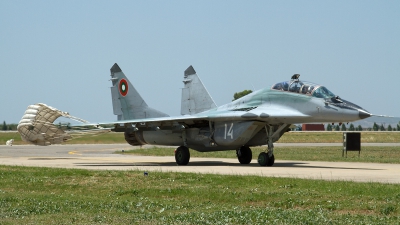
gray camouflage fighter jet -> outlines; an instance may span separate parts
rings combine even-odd
[[[266,88],[259,90],[227,104],[217,107],[191,65],[184,73],[184,88],[182,89],[181,116],[173,117],[149,107],[122,71],[118,65],[114,64],[110,70],[112,84],[111,91],[114,115],[117,115],[117,121],[106,123],[101,123],[97,125],[114,125],[113,132],[124,132],[126,142],[134,146],[138,146],[148,144],[174,146],[180,146],[175,151],[175,157],[177,165],[188,165],[190,158],[189,148],[201,152],[214,151],[235,150],[240,164],[249,164],[252,159],[252,151],[249,147],[267,145],[266,151],[259,154],[258,163],[262,166],[272,166],[275,160],[273,143],[279,140],[282,135],[289,130],[290,124],[309,123],[337,123],[348,122],[362,119],[372,116],[369,112],[357,105],[340,98],[331,92],[324,86],[299,80],[299,74],[293,75],[289,81],[280,82]],[[23,139],[33,143],[45,145],[62,142],[70,138],[65,134],[60,134],[59,130],[52,128],[58,135],[45,134],[41,136],[39,131],[34,131],[38,125],[38,116],[34,122],[31,118],[40,114],[40,110],[57,110],[51,107],[45,108],[44,104],[32,106],[36,110],[34,113],[30,112],[29,121],[23,117],[20,123],[21,128],[20,132]],[[41,124],[43,130],[48,125]],[[64,113],[58,110],[59,115]]]

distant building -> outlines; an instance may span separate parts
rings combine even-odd
[[[325,131],[325,129],[324,124],[302,124],[302,131]]]

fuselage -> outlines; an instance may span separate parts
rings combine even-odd
[[[268,127],[273,129],[274,135],[270,136],[272,142],[276,142],[286,132],[291,124],[310,123],[343,123],[362,119],[372,116],[369,112],[353,103],[339,98],[322,85],[294,80],[287,82],[282,82],[254,92],[227,104],[191,116],[192,119],[184,119],[180,123],[185,129],[169,129],[147,130],[136,131],[134,140],[144,144],[171,145],[180,145],[184,142],[187,147],[200,151],[215,151],[237,149],[243,146],[257,146],[267,144]]]
[[[319,88],[327,89],[322,86],[317,86],[314,90],[314,92],[304,93],[297,91],[279,90],[271,88],[265,88],[252,93],[232,102],[203,113],[204,114],[213,114],[217,115],[221,113],[229,111],[234,112],[247,112],[247,119],[254,119],[272,124],[287,123],[341,123],[354,121],[370,117],[370,113],[361,107],[348,101],[341,99],[332,94],[325,96],[316,94]]]

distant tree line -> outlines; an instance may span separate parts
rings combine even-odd
[[[378,125],[378,124],[374,122],[373,127],[364,129],[363,128],[360,124],[356,128],[351,122],[350,124],[348,128],[347,128],[345,124],[337,125],[339,124],[335,125],[328,124],[326,128],[327,131],[361,131],[365,130],[370,131],[400,131],[400,122],[395,126],[397,127],[393,127],[389,124],[386,128],[384,125],[385,124]]]
[[[7,124],[4,120],[2,126],[1,130],[3,131],[12,130],[17,130],[17,125],[19,124]]]

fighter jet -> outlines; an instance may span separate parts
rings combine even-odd
[[[187,165],[190,160],[190,149],[202,152],[215,151],[236,150],[238,161],[242,164],[249,164],[252,159],[252,152],[250,147],[265,145],[269,146],[258,157],[258,163],[262,166],[271,166],[275,163],[274,150],[274,144],[289,128],[292,124],[311,123],[341,123],[354,121],[370,117],[371,113],[359,106],[343,99],[332,93],[325,86],[300,80],[300,74],[293,75],[290,80],[279,82],[221,106],[217,107],[192,66],[185,70],[183,84],[181,106],[181,116],[171,117],[164,113],[148,106],[118,65],[114,64],[110,70],[112,85],[111,89],[113,112],[117,117],[117,121],[91,124],[85,124],[98,126],[113,125],[112,131],[124,133],[125,139],[130,145],[137,146],[149,144],[155,145],[178,146],[175,151],[175,160],[178,165]],[[19,130],[23,139],[35,144],[47,145],[62,142],[71,138],[52,127],[48,129],[50,120],[38,126],[40,110],[48,112],[56,109],[43,104],[35,107],[35,112],[30,111],[25,119],[21,119]],[[50,131],[57,132],[60,138],[51,134],[42,135],[36,126]],[[60,115],[65,112],[55,111]]]

